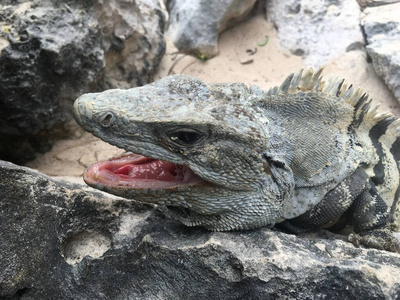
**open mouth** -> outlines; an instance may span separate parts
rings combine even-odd
[[[92,165],[86,169],[83,177],[85,182],[89,185],[95,187],[100,185],[106,187],[120,187],[136,189],[164,189],[173,188],[181,186],[195,185],[206,182],[194,173],[189,167],[151,158],[136,154],[127,154],[122,156],[99,162]]]

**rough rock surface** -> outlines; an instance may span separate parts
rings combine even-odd
[[[121,2],[112,0],[96,1],[22,1],[6,1],[0,4],[0,76],[0,158],[21,163],[33,158],[33,152],[47,150],[50,133],[54,133],[68,118],[72,102],[76,97],[85,92],[113,87],[141,85],[150,82],[155,71],[165,51],[165,43],[163,37],[164,20],[157,0],[134,0]]]
[[[163,35],[165,24],[164,16],[158,0],[129,0],[125,1],[113,0],[103,0],[101,1],[96,1],[93,7],[96,18],[103,34],[103,48],[106,53],[105,57],[106,61],[105,74],[105,88],[127,88],[139,85],[144,85],[153,81],[153,76],[165,52],[165,43]]]
[[[289,50],[294,54],[301,56],[305,59],[306,65],[317,67],[323,66],[331,59],[341,55],[348,51],[359,49],[363,48],[364,42],[363,37],[359,25],[359,19],[360,9],[356,1],[336,0],[291,0],[287,1],[269,0],[266,5],[267,15],[267,19],[271,20],[277,27],[281,45]]]
[[[11,159],[22,161],[32,158],[33,153],[40,145],[40,135],[44,130],[48,130],[61,123],[64,119],[62,100],[66,97],[73,97],[95,83],[104,66],[104,54],[101,48],[101,34],[98,27],[93,26],[94,19],[89,15],[70,10],[65,7],[35,7],[27,2],[18,7],[14,6],[3,6],[0,15],[2,39],[3,43],[0,55],[0,118],[0,157],[4,159]]]
[[[313,236],[299,237],[263,228],[244,232],[215,233],[196,228],[184,227],[165,217],[158,209],[130,201],[110,198],[77,185],[57,182],[37,172],[5,162],[0,162],[0,287],[0,297],[17,299],[245,299],[398,299],[400,292],[400,255],[387,252],[368,249],[358,249],[344,241]]]
[[[382,77],[397,99],[400,101],[400,21],[399,14],[397,14],[392,12],[400,12],[400,3],[398,3],[376,7],[372,7],[365,9],[362,23],[367,41],[367,51],[371,58],[374,68],[378,75]]]
[[[369,7],[373,7],[378,6],[395,3],[400,2],[400,0],[357,0],[357,1],[360,5],[362,8]]]
[[[210,58],[218,54],[218,35],[228,27],[244,19],[254,6],[256,0],[229,0],[217,1],[195,0],[170,0],[166,3],[169,14],[169,26],[167,34],[179,50],[204,56]]]

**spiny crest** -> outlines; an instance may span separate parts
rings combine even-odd
[[[319,68],[315,73],[312,67],[303,72],[303,69],[296,73],[293,73],[288,76],[279,87],[274,87],[267,92],[267,95],[280,95],[284,94],[311,91],[318,92],[326,96],[333,96],[332,99],[336,99],[339,101],[344,101],[355,107],[355,113],[354,118],[361,121],[367,119],[374,124],[384,120],[390,123],[388,129],[395,135],[400,135],[400,119],[388,112],[378,112],[379,104],[371,108],[371,101],[366,93],[363,92],[360,88],[356,88],[352,85],[348,86],[344,79],[341,79],[337,77],[331,78],[324,82],[321,74],[324,68]]]

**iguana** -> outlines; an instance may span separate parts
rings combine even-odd
[[[94,164],[85,171],[84,179],[88,185],[110,193],[139,201],[165,205],[176,219],[188,226],[202,226],[213,231],[244,230],[281,223],[295,231],[317,228],[352,228],[356,234],[349,236],[352,242],[375,248],[399,252],[399,245],[388,228],[393,218],[399,196],[400,120],[388,113],[379,114],[363,91],[334,78],[326,82],[321,77],[322,68],[315,72],[310,69],[289,75],[280,86],[265,91],[256,86],[246,87],[243,83],[223,84],[209,84],[188,75],[173,75],[146,86],[124,90],[116,89],[82,95],[74,102],[74,115],[77,122],[86,130],[105,141],[133,153]]]

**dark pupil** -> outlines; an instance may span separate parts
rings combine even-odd
[[[182,131],[180,132],[176,132],[173,137],[172,139],[175,139],[183,143],[188,144],[192,144],[196,142],[198,140],[199,136],[196,132],[190,132]]]

